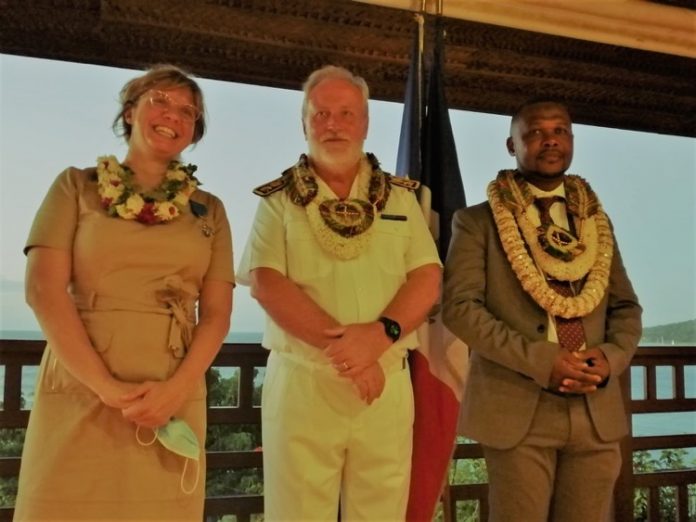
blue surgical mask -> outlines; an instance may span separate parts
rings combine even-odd
[[[136,429],[136,438],[141,445],[148,446],[152,444],[157,440],[168,450],[186,459],[184,465],[181,477],[180,486],[182,491],[186,494],[190,494],[195,490],[198,483],[200,471],[200,467],[198,462],[200,457],[200,445],[196,435],[188,424],[183,419],[172,418],[166,425],[153,430],[154,436],[152,440],[148,442],[141,441],[139,435],[140,425]],[[186,473],[189,460],[196,461],[196,478],[193,487],[189,489],[184,488],[184,480]]]

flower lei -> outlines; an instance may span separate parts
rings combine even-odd
[[[103,156],[98,158],[97,171],[98,191],[102,206],[110,216],[137,221],[146,225],[165,223],[179,216],[188,203],[191,195],[197,188],[200,183],[194,175],[197,168],[194,164],[184,165],[176,161],[170,162],[164,179],[160,186],[150,191],[141,193],[133,183],[134,172],[125,165],[121,165],[114,156]]]
[[[368,169],[370,170],[369,187],[362,187],[362,191],[368,193],[368,200],[353,198],[342,200],[333,198],[323,183],[319,183],[309,165],[307,155],[302,155],[298,163],[288,171],[288,181],[286,189],[290,199],[294,204],[305,208],[310,226],[315,237],[322,248],[339,259],[348,260],[357,257],[368,245],[372,236],[372,227],[375,217],[385,206],[389,196],[391,187],[388,181],[388,175],[381,170],[377,158],[373,155],[368,153],[360,166],[359,176]]]
[[[568,319],[587,315],[596,308],[607,290],[614,245],[613,237],[607,217],[588,183],[580,176],[566,175],[565,180],[568,212],[579,220],[580,241],[587,247],[582,253],[566,261],[546,252],[540,244],[536,229],[527,216],[527,209],[533,204],[534,198],[527,184],[516,171],[504,170],[488,186],[488,197],[502,245],[513,270],[525,291],[548,313]],[[566,281],[576,281],[588,276],[580,293],[572,297],[562,296],[549,286],[544,274]]]

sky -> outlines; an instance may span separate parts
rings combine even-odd
[[[0,57],[0,331],[39,330],[29,308],[23,302],[24,257],[22,251],[34,214],[54,177],[67,166],[92,167],[98,156],[112,154],[122,159],[127,148],[110,128],[118,109],[118,92],[125,82],[138,75],[139,71],[4,55]],[[575,125],[575,156],[569,172],[583,176],[593,186],[613,223],[624,262],[644,309],[645,327],[696,319],[696,139]],[[306,148],[300,121],[301,92],[200,79],[206,99],[208,130],[201,143],[183,153],[183,160],[198,165],[197,177],[204,183],[203,188],[221,197],[232,226],[236,261],[241,257],[258,199],[250,190],[279,176]],[[484,201],[486,186],[499,170],[516,166],[505,147],[510,117],[461,111],[450,111],[468,205]],[[402,104],[370,101],[370,128],[365,150],[376,154],[385,170],[394,172],[402,113]],[[263,330],[263,314],[244,287],[236,287],[231,336]]]

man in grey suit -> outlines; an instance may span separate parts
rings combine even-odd
[[[489,476],[490,522],[521,521],[600,522],[609,517],[613,487],[621,466],[619,440],[629,432],[618,376],[628,368],[640,337],[642,311],[622,263],[610,223],[591,187],[582,177],[565,174],[572,160],[573,142],[571,119],[566,106],[552,101],[538,100],[526,103],[514,114],[506,149],[517,159],[517,170],[502,170],[488,188],[488,201],[457,212],[453,220],[453,234],[445,270],[443,317],[446,326],[471,347],[470,371],[461,414],[462,434],[482,443]]]

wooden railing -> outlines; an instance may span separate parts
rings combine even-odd
[[[660,522],[659,492],[666,488],[677,488],[675,521],[687,521],[689,508],[688,487],[696,485],[696,469],[692,469],[633,473],[632,452],[646,450],[696,448],[696,433],[683,435],[638,437],[627,438],[623,444],[624,464],[615,492],[615,517],[618,522],[634,521],[633,501],[635,488],[642,488],[648,491],[647,521]],[[645,393],[643,397],[629,400],[630,372],[626,372],[623,382],[629,408],[632,414],[688,412],[696,412],[696,383],[687,382],[686,367],[696,366],[696,347],[661,348],[640,348],[632,363],[633,368],[643,368]],[[225,344],[214,362],[214,368],[239,368],[238,403],[234,406],[208,407],[208,425],[244,425],[259,426],[261,421],[259,406],[254,403],[254,370],[265,366],[267,353],[260,346],[251,344]],[[39,365],[44,343],[39,341],[0,340],[0,365],[5,366],[4,406],[0,414],[0,436],[10,428],[26,428],[29,412],[21,409],[22,367]],[[206,497],[205,521],[215,521],[225,515],[235,515],[238,522],[248,522],[252,515],[264,512],[262,494],[239,494]],[[443,494],[443,513],[445,521],[457,521],[457,502],[473,501],[478,503],[478,517],[482,522],[487,519],[487,487],[485,483],[475,484],[450,484]],[[253,448],[243,451],[207,451],[208,470],[231,470],[260,469],[262,465],[262,452]],[[671,368],[674,392],[671,397],[657,398],[657,375],[659,367]],[[0,481],[12,480],[19,474],[20,456],[0,456]],[[457,444],[453,459],[481,459],[483,454],[477,444]],[[11,520],[12,506],[0,507],[0,520]]]
[[[687,381],[687,370],[696,371],[696,347],[670,347],[648,348],[639,348],[631,364],[632,368],[642,370],[644,395],[629,401],[628,408],[632,415],[651,413],[665,413],[688,412],[692,420],[690,434],[654,436],[637,436],[633,433],[623,446],[624,463],[620,480],[617,486],[617,520],[626,521],[633,521],[632,502],[634,489],[648,489],[647,520],[651,522],[663,522],[665,517],[660,513],[660,496],[665,493],[665,488],[676,488],[676,513],[672,513],[675,521],[684,522],[696,520],[696,491],[692,492],[692,512],[689,514],[689,485],[696,490],[696,470],[692,465],[691,469],[655,471],[648,473],[633,473],[632,458],[634,452],[648,450],[696,448],[696,382]],[[664,397],[658,397],[657,370],[661,369],[671,374],[671,393]],[[631,385],[629,371],[624,380],[624,396],[628,398]],[[690,392],[687,396],[687,382],[690,386]]]
[[[661,347],[657,348],[640,347],[632,361],[631,368],[643,372],[643,383],[644,393],[642,397],[631,398],[631,371],[626,371],[621,380],[627,409],[631,414],[690,412],[694,420],[689,434],[662,436],[629,436],[622,441],[622,470],[614,491],[614,517],[617,522],[667,522],[660,510],[660,493],[664,495],[666,488],[676,488],[676,499],[675,512],[669,514],[674,522],[690,522],[696,518],[696,499],[693,492],[689,500],[689,485],[696,490],[696,468],[692,461],[690,469],[654,471],[643,473],[634,473],[633,452],[648,450],[696,448],[696,382],[690,382],[690,393],[687,397],[687,368],[692,367],[696,371],[696,347]],[[446,487],[443,502],[444,519],[448,522],[457,520],[456,504],[460,501],[478,501],[479,521],[486,521],[488,516],[487,489],[486,484],[451,484]],[[672,392],[669,396],[658,398],[657,372],[659,367],[672,373]],[[637,489],[648,489],[646,518],[634,519],[634,494]],[[483,457],[480,446],[475,444],[458,444],[453,458],[471,459]],[[689,513],[689,501],[691,501],[691,513]]]

